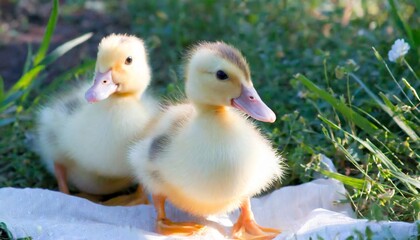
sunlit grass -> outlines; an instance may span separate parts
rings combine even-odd
[[[41,96],[48,93],[49,88],[40,88],[44,77],[41,76],[46,67],[53,64],[59,58],[75,47],[89,39],[93,35],[89,33],[68,41],[49,52],[49,48],[54,30],[57,23],[59,7],[58,0],[54,0],[49,20],[47,24],[42,42],[40,46],[35,53],[28,52],[26,63],[23,67],[23,74],[9,89],[5,89],[3,79],[0,77],[0,133],[1,137],[0,142],[0,186],[31,187],[53,187],[55,184],[51,177],[48,175],[36,156],[31,150],[33,134],[34,114],[38,106],[39,96],[34,96],[34,92]],[[82,63],[78,68],[69,70],[72,75],[62,75],[68,78],[73,78],[75,73],[86,71]],[[56,86],[61,77],[57,77],[52,86]],[[89,70],[91,69],[92,64],[90,61]]]
[[[344,74],[358,83],[371,99],[368,103],[373,104],[386,113],[399,129],[389,130],[382,122],[366,112],[357,113],[357,109],[363,109],[363,105],[354,110],[350,104],[335,97],[317,86],[305,76],[298,74],[295,78],[318,97],[329,103],[340,116],[330,117],[331,121],[326,115],[331,115],[330,113],[319,111],[318,118],[322,120],[322,130],[325,136],[334,146],[358,171],[359,177],[350,177],[336,173],[328,172],[322,169],[321,162],[317,159],[311,163],[314,169],[329,177],[334,178],[353,188],[349,195],[356,211],[363,217],[380,220],[389,219],[411,220],[420,218],[420,186],[419,171],[420,157],[419,153],[420,143],[418,135],[420,131],[420,122],[418,116],[419,111],[417,107],[420,102],[417,92],[406,79],[402,79],[411,94],[407,93],[400,85],[389,68],[386,62],[375,49],[374,54],[385,66],[404,98],[403,101],[396,97],[393,103],[386,94],[380,93],[381,99],[354,73],[348,71]],[[406,60],[404,60],[408,69],[413,70]],[[412,80],[418,80],[416,75],[413,71]],[[359,130],[354,130],[351,125],[358,126]],[[341,115],[346,121],[339,121]]]

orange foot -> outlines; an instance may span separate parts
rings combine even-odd
[[[161,234],[166,235],[177,235],[188,236],[196,234],[199,234],[204,231],[206,227],[202,225],[190,222],[173,222],[166,218],[165,219],[161,219],[157,221],[156,226],[156,231]]]
[[[136,192],[130,194],[118,196],[114,198],[108,200],[104,202],[102,202],[103,205],[110,206],[133,206],[143,204],[148,204],[149,202],[147,197],[147,193],[143,190],[143,188],[140,184],[137,188]]]
[[[165,206],[166,197],[162,195],[152,195],[154,206],[157,212],[156,231],[161,234],[166,235],[178,235],[189,236],[195,234],[199,234],[204,231],[206,227],[202,225],[190,222],[173,222],[166,217]]]
[[[280,231],[276,229],[263,227],[258,225],[254,220],[246,220],[244,221],[238,222],[234,225],[233,230],[233,237],[236,239],[251,240],[267,240],[275,238],[281,231]]]
[[[241,209],[241,213],[237,221],[233,227],[232,231],[232,235],[234,239],[249,240],[267,240],[275,238],[281,231],[272,228],[268,228],[260,226],[255,222],[253,214],[250,205],[249,199],[242,204]]]
[[[56,177],[59,189],[59,191],[64,193],[66,194],[70,194],[69,189],[67,183],[67,171],[66,167],[62,164],[57,162],[54,163],[54,167],[55,177]]]

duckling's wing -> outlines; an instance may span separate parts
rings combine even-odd
[[[59,148],[58,143],[59,131],[64,128],[69,117],[71,116],[81,109],[81,108],[88,103],[84,100],[83,91],[88,88],[88,84],[86,82],[85,84],[81,84],[75,87],[70,91],[64,94],[58,94],[50,98],[49,103],[39,109],[36,119],[37,123],[36,144],[35,149],[41,156],[42,161],[45,163],[47,168],[53,173],[53,161],[61,154]]]

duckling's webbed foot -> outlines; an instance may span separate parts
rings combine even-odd
[[[206,227],[202,225],[190,222],[173,222],[166,217],[165,208],[165,203],[166,197],[161,195],[152,195],[154,206],[157,212],[156,231],[161,234],[166,235],[178,235],[189,236],[194,234],[198,234],[205,230]]]
[[[267,228],[260,226],[253,220],[248,220],[250,221],[246,221],[238,222],[234,225],[232,237],[235,239],[248,240],[267,240],[275,238],[281,231],[271,228]]]
[[[233,227],[232,232],[232,237],[235,239],[245,239],[262,240],[266,240],[275,238],[281,231],[276,229],[263,227],[258,225],[255,221],[251,208],[249,198],[241,205],[241,213],[237,221]]]
[[[188,236],[201,233],[201,232],[205,230],[206,227],[202,225],[190,222],[173,222],[166,218],[165,219],[161,219],[157,220],[156,225],[156,231],[161,234],[166,235],[179,235]]]
[[[140,185],[139,185],[134,193],[125,195],[121,195],[110,199],[102,203],[103,205],[110,206],[133,206],[143,204],[149,204],[148,197],[147,199],[147,194],[144,190],[144,188]]]

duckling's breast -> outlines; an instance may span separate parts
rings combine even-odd
[[[258,193],[269,185],[279,174],[279,159],[268,143],[252,125],[245,121],[236,121],[234,125],[227,126],[213,123],[197,121],[173,139],[173,143],[168,148],[168,154],[164,155],[161,162],[167,166],[161,166],[161,178],[168,183],[173,202],[194,213],[208,214],[232,210],[244,199]]]
[[[85,169],[90,172],[100,175],[114,177],[128,176],[130,173],[130,168],[126,160],[128,148],[135,136],[141,133],[149,118],[148,114],[144,110],[137,102],[122,105],[102,106],[88,105],[70,117],[67,126],[62,130],[61,139],[62,149],[66,149],[67,154],[73,161],[78,166]]]

